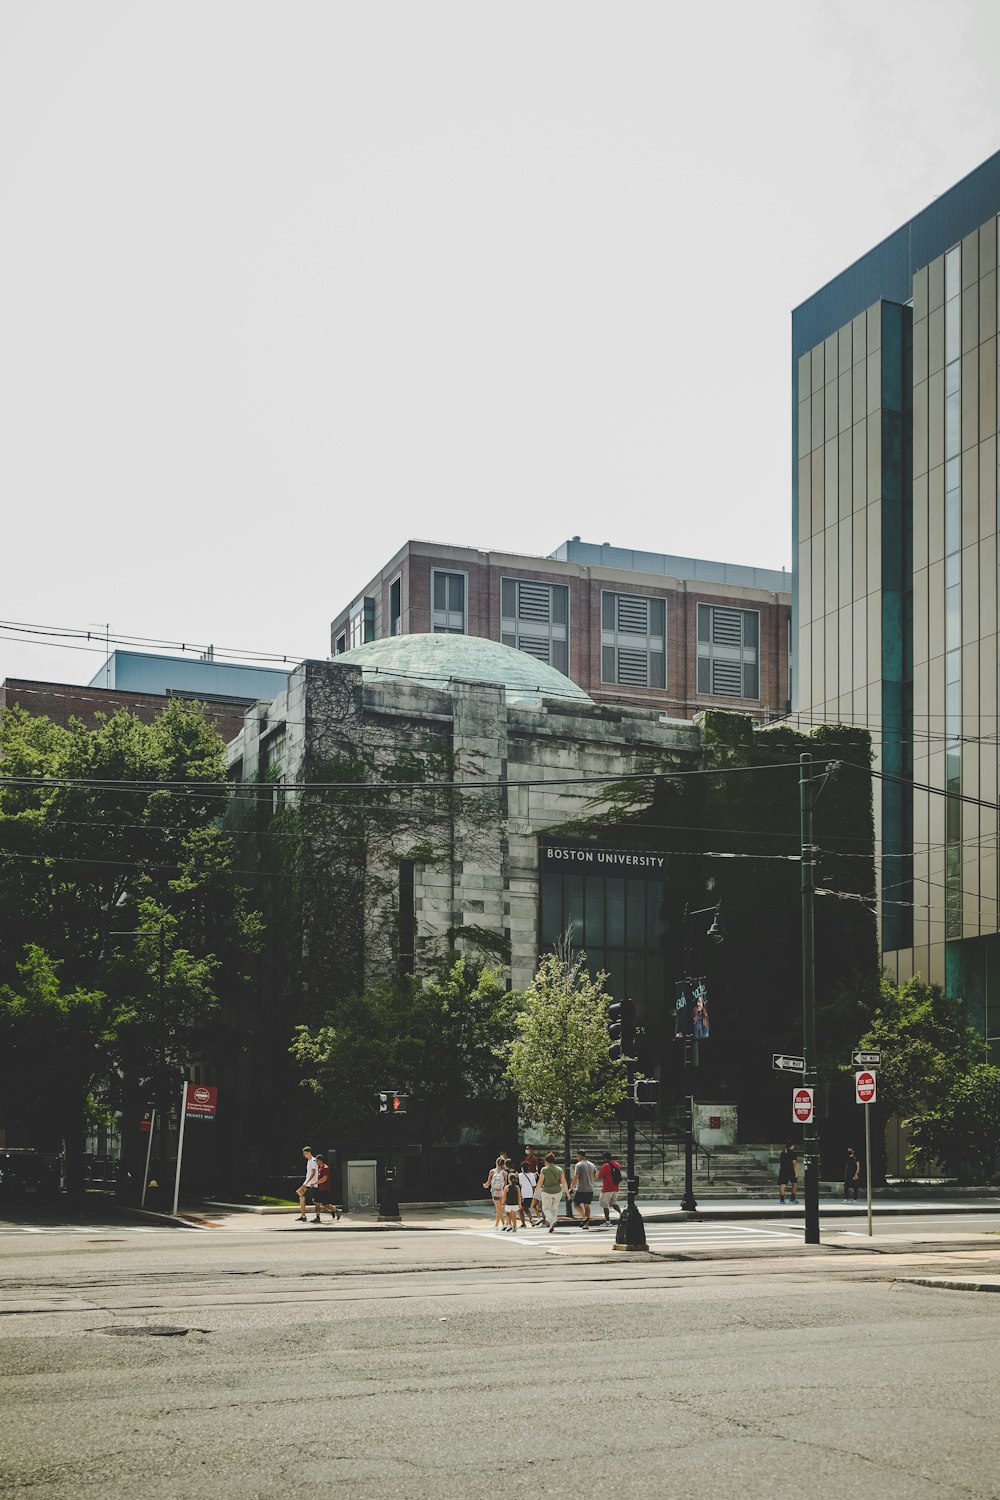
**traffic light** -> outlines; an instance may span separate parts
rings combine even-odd
[[[609,1056],[614,1061],[634,1059],[635,1049],[635,1005],[631,1000],[614,1001],[609,1008]]]
[[[407,1113],[408,1103],[408,1096],[399,1093],[395,1093],[391,1096],[392,1110],[393,1114],[399,1115]]]
[[[654,1078],[641,1078],[635,1080],[633,1084],[633,1101],[637,1104],[655,1105],[659,1099],[660,1082]]]

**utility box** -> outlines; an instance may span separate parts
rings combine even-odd
[[[709,1149],[719,1147],[732,1145],[736,1142],[738,1130],[737,1105],[730,1103],[703,1103],[697,1102],[694,1109],[694,1135],[698,1144]]]
[[[343,1171],[343,1204],[349,1213],[376,1213],[378,1206],[377,1179],[377,1164],[375,1160],[346,1161]]]

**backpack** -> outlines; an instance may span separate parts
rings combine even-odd
[[[611,1179],[615,1186],[618,1186],[622,1180],[621,1168],[617,1162],[611,1163]]]

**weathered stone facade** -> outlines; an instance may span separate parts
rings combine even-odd
[[[539,837],[593,814],[605,780],[648,769],[692,768],[699,763],[701,744],[698,726],[643,710],[539,698],[536,704],[508,703],[504,684],[455,680],[440,688],[401,680],[364,681],[361,666],[308,660],[292,673],[288,692],[248,713],[243,732],[228,747],[232,775],[241,783],[257,783],[264,800],[298,810],[301,844],[304,979],[319,966],[336,985],[381,977],[398,963],[398,865],[412,859],[417,967],[424,966],[448,947],[504,954],[515,988],[530,983],[539,954]],[[409,792],[396,794],[375,834],[362,826],[365,791],[268,792],[265,782],[278,772],[285,783],[327,784],[348,770],[385,791],[403,759],[403,766],[423,772]],[[363,948],[351,951],[352,908],[360,901],[366,915]],[[455,782],[455,791],[422,791],[422,782]]]

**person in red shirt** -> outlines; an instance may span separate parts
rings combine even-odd
[[[604,1214],[604,1222],[606,1226],[610,1223],[610,1211],[613,1207],[616,1214],[620,1216],[621,1211],[618,1200],[618,1191],[622,1175],[620,1164],[611,1157],[610,1153],[605,1152],[601,1164],[597,1170],[597,1175],[601,1182],[600,1204]]]

